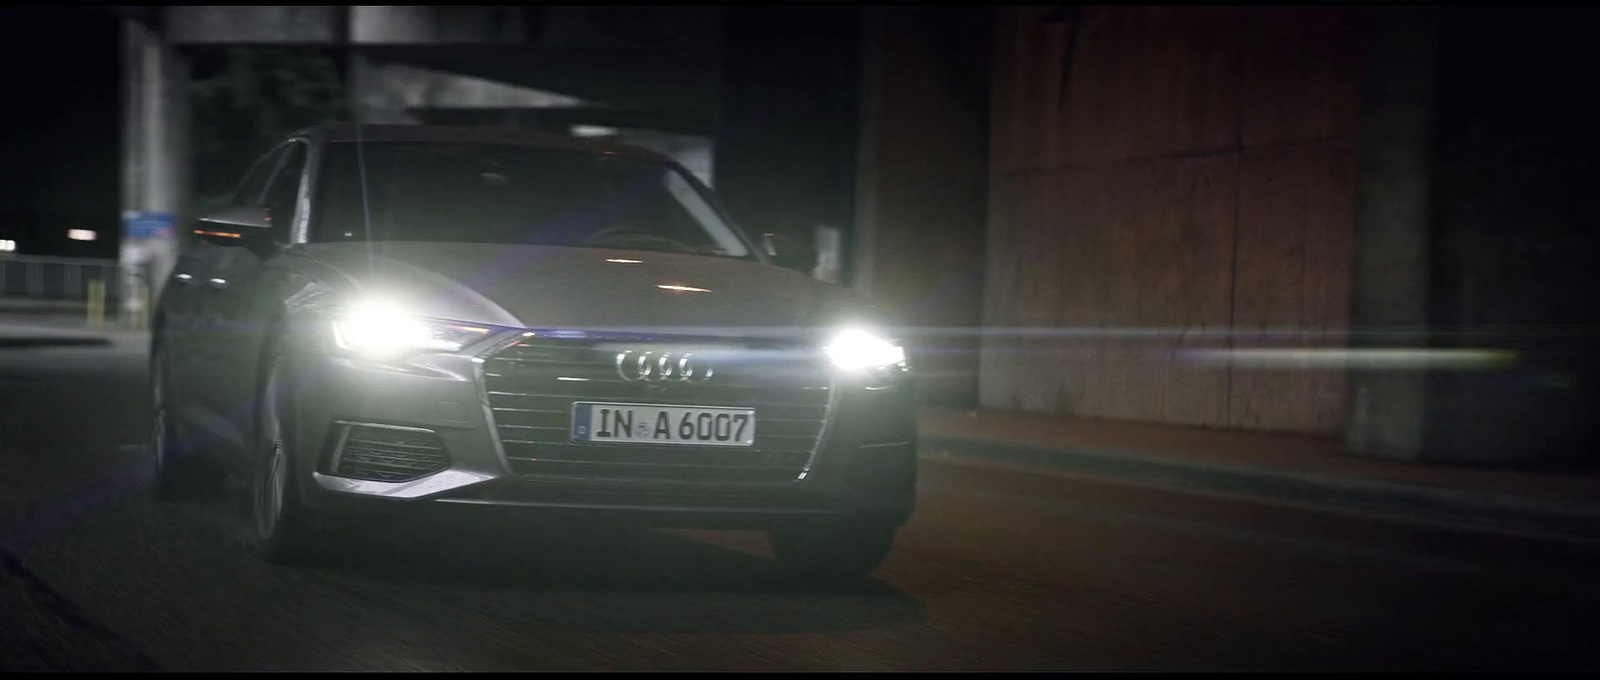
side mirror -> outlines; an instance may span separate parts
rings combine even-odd
[[[778,266],[811,275],[817,266],[818,255],[815,249],[797,239],[780,234],[768,233],[763,236],[764,247]]]
[[[272,237],[274,233],[273,211],[259,207],[230,207],[198,219],[193,233],[216,245],[245,247],[253,250],[270,246],[274,243]]]

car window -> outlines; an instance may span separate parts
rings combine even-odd
[[[234,193],[231,204],[235,206],[251,206],[258,205],[268,179],[272,171],[277,166],[277,161],[283,149],[279,147],[272,150],[257,160],[253,165]]]
[[[441,241],[589,247],[748,258],[755,255],[733,226],[724,219],[690,177],[673,165],[593,152],[505,145],[427,142],[330,143],[320,181],[312,240]]]

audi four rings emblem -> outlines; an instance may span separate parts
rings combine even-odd
[[[714,369],[705,360],[690,353],[664,353],[630,350],[616,355],[616,367],[619,375],[624,381],[697,383],[704,383],[714,375]]]

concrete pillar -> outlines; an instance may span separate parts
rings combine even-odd
[[[1358,142],[1359,167],[1354,210],[1354,265],[1351,309],[1352,347],[1426,347],[1427,338],[1434,154],[1437,111],[1438,9],[1382,6],[1367,13],[1367,55],[1361,95],[1361,123]],[[1353,454],[1412,460],[1423,457],[1427,416],[1427,374],[1422,372],[1358,371],[1350,375],[1346,446]]]
[[[880,185],[879,150],[881,143],[884,56],[883,51],[889,8],[876,7],[862,9],[860,41],[860,60],[857,85],[859,93],[856,145],[856,187],[855,220],[852,250],[858,256],[851,259],[850,281],[854,288],[869,296],[873,294],[874,258],[866,255],[875,252]]]
[[[989,112],[993,18],[990,8],[924,8],[894,7],[863,10],[856,168],[855,229],[851,284],[883,304],[900,324],[930,331],[907,337],[919,378],[918,393],[928,403],[967,407],[977,403],[978,343],[975,331],[981,326],[988,183]]]
[[[134,20],[123,21],[123,236],[120,257],[124,270],[121,303],[122,312],[136,316],[146,311],[148,300],[153,300],[174,264],[178,246],[177,233],[186,220],[195,216],[185,214],[190,200],[191,127],[187,63],[153,31]],[[138,283],[147,287],[148,298],[140,298]]]

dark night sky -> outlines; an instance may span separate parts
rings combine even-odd
[[[117,21],[108,10],[88,8],[0,7],[0,68],[4,73],[8,92],[0,112],[4,157],[0,162],[0,237],[16,240],[22,253],[115,258],[120,207],[119,38]],[[89,243],[66,240],[68,228],[86,228],[100,232],[100,240]]]

